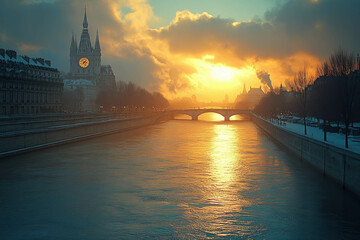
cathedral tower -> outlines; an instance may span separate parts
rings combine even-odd
[[[92,47],[91,42],[90,36],[88,32],[88,24],[86,12],[86,7],[85,9],[83,23],[83,28],[79,44],[77,47],[77,41],[73,34],[70,47],[70,74],[72,78],[79,79],[85,79],[90,80],[96,83],[100,81],[101,67],[101,51],[98,32],[97,32],[95,44],[95,48]]]

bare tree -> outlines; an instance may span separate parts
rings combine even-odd
[[[290,87],[296,92],[298,97],[299,103],[299,112],[302,118],[303,118],[304,126],[304,130],[305,136],[307,133],[306,121],[307,113],[307,101],[308,89],[309,85],[313,82],[313,78],[308,76],[306,67],[304,67],[304,69],[298,72],[295,76],[292,82],[289,82]]]
[[[341,49],[331,55],[328,61],[329,69],[329,75],[333,76],[337,80],[338,86],[338,99],[341,104],[341,113],[343,121],[345,125],[345,147],[348,148],[349,147],[348,143],[349,125],[351,123],[353,116],[353,107],[355,94],[357,90],[359,79],[359,73],[354,71],[358,68],[357,67],[355,55]]]
[[[326,61],[324,62],[320,65],[317,68],[317,76],[322,77],[326,77],[330,75],[330,67],[328,62]]]
[[[312,104],[308,107],[312,115],[323,121],[323,127],[324,141],[327,141],[327,132],[329,125],[330,121],[339,121],[340,119],[339,115],[340,107],[339,101],[338,101],[336,96],[338,93],[338,89],[336,80],[332,77],[327,75],[322,75],[317,78],[313,85],[309,94],[309,99],[308,101]]]
[[[115,95],[115,98],[110,98],[109,104],[110,103],[119,107],[119,109],[125,109],[129,111],[145,111],[156,110],[162,110],[166,109],[169,105],[168,101],[160,92],[151,93],[145,89],[136,85],[131,82],[128,83],[120,81],[118,84],[118,89]]]
[[[332,120],[339,120],[338,112],[339,106],[338,102],[334,97],[337,93],[337,86],[335,79],[330,74],[330,65],[327,60],[317,67],[317,78],[313,85],[312,91],[310,95],[310,101],[312,104],[312,115],[323,121],[323,137],[324,141],[327,141],[327,130],[329,126],[329,122]]]

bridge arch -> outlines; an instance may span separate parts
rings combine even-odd
[[[230,121],[230,117],[236,115],[245,114],[243,115],[247,115],[251,112],[249,110],[235,109],[187,109],[179,110],[181,109],[177,110],[173,110],[169,112],[171,118],[175,118],[173,117],[179,114],[181,114],[191,116],[192,120],[198,120],[198,117],[206,113],[214,113],[219,115],[223,117],[225,121]]]
[[[220,112],[211,110],[210,111],[206,111],[202,112],[197,115],[197,119],[200,119],[198,118],[205,115],[206,117],[206,114],[217,114],[215,115],[221,117],[218,119],[215,118],[214,121],[219,121],[226,120],[226,116]]]
[[[231,114],[230,113],[229,118],[231,121],[242,120],[249,120],[251,119],[249,115],[250,114],[242,113],[234,113],[236,114]]]
[[[176,113],[171,115],[172,119],[187,120],[192,120],[193,118],[193,116],[189,114],[185,113]]]

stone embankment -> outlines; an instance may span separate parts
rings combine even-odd
[[[2,118],[0,121],[0,158],[21,153],[62,144],[78,141],[94,137],[133,129],[161,122],[162,118],[164,118],[163,113],[136,114],[134,115],[115,114],[69,115],[59,115],[56,120],[53,116],[33,118],[26,117],[10,118],[6,119]]]
[[[351,151],[334,146],[290,131],[276,126],[258,116],[254,115],[252,117],[253,121],[271,137],[284,146],[301,159],[309,163],[319,170],[325,175],[333,179],[347,189],[359,196],[360,196],[360,155]]]

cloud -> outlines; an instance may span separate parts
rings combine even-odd
[[[329,56],[329,51],[333,51],[341,46],[350,50],[359,51],[359,41],[360,33],[356,28],[355,23],[360,21],[360,16],[355,9],[359,9],[360,5],[360,1],[346,0],[303,0],[299,1],[291,0],[281,6],[268,11],[265,15],[265,20],[271,22],[285,33],[294,48],[308,52],[323,57]]]
[[[19,50],[22,52],[38,52],[41,48],[42,47],[38,46],[26,44],[22,43],[24,44],[18,45]]]
[[[354,9],[360,8],[360,2],[349,0],[342,1],[336,0],[290,0],[267,12],[263,19],[241,22],[235,22],[231,19],[215,17],[207,13],[194,14],[186,10],[178,13],[170,25],[159,29],[151,30],[151,36],[167,43],[169,51],[173,54],[189,58],[201,58],[205,55],[213,55],[213,63],[220,63],[240,69],[251,66],[257,71],[265,71],[271,74],[276,85],[293,76],[297,71],[305,66],[309,67],[309,72],[315,73],[316,65],[335,50],[340,47],[353,51],[359,51],[360,32],[355,29],[353,23],[360,21],[360,16]]]
[[[158,29],[152,29],[148,26],[159,20],[154,14],[150,5],[146,0],[87,0],[87,8],[90,34],[94,43],[96,30],[99,29],[103,64],[111,64],[118,80],[132,81],[149,89],[159,91],[171,97],[195,94],[213,99],[215,95],[221,100],[225,94],[232,96],[241,91],[244,81],[249,85],[260,85],[256,72],[265,71],[271,75],[273,85],[276,86],[293,76],[296,71],[308,66],[310,72],[315,72],[316,65],[333,51],[340,47],[354,51],[359,51],[360,32],[353,28],[355,23],[360,21],[360,15],[354,10],[360,8],[360,1],[346,0],[289,0],[266,12],[264,16],[255,20],[239,22],[229,19],[213,16],[207,13],[193,13],[187,10],[179,11],[169,25]],[[69,71],[69,49],[72,31],[76,32],[78,41],[81,33],[83,13],[83,1],[63,0],[46,1],[14,0],[1,0],[0,5],[0,47],[14,49],[26,54],[48,58],[63,71]],[[232,68],[235,78],[230,82],[216,82],[207,72],[213,68],[219,68],[218,76]]]
[[[239,59],[251,57],[264,58],[285,58],[301,52],[322,57],[326,57],[332,51],[341,45],[352,50],[358,50],[358,40],[360,36],[360,32],[354,29],[354,22],[360,22],[360,15],[354,10],[360,7],[360,1],[346,0],[342,1],[336,0],[317,1],[305,0],[290,0],[284,4],[266,13],[263,21],[235,22],[231,19],[226,19],[212,16],[206,13],[200,14],[193,14],[186,10],[178,13],[175,19],[170,26],[163,28],[158,31],[153,31],[153,35],[168,42],[171,51],[175,53],[184,53],[199,56],[208,53],[216,54],[220,56],[225,55],[231,55]]]

